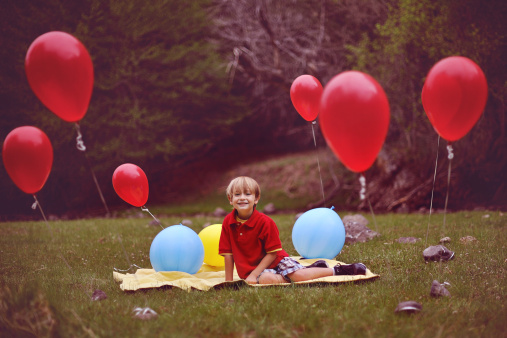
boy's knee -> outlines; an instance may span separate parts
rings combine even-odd
[[[303,281],[306,280],[306,279],[303,273],[303,269],[299,270],[296,270],[296,271],[286,275],[289,277],[293,282]]]
[[[274,274],[269,272],[265,272],[264,274],[263,272],[259,278],[259,284],[273,284],[284,283],[286,282],[284,278],[280,275],[278,274]]]

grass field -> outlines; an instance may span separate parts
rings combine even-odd
[[[428,214],[389,214],[376,216],[377,227],[371,221],[369,227],[383,235],[369,242],[345,246],[336,259],[347,262],[361,261],[382,277],[367,283],[330,285],[227,289],[188,292],[177,289],[156,289],[131,293],[122,292],[112,277],[113,268],[126,269],[131,262],[150,269],[149,250],[152,239],[162,228],[148,224],[150,218],[98,219],[49,222],[50,230],[45,222],[20,222],[0,223],[0,336],[144,337],[153,336],[192,337],[216,336],[235,337],[262,337],[279,336],[298,337],[333,336],[356,337],[501,337],[507,332],[506,287],[506,261],[507,215],[497,212],[460,212],[447,215],[444,234],[442,213],[432,215],[427,244]],[[456,259],[446,263],[425,263],[421,252],[428,246],[436,244],[445,235],[453,240],[445,246],[456,253]],[[295,214],[272,215],[279,227],[282,241],[289,254],[297,255],[290,238]],[[451,298],[432,298],[429,294],[433,279],[450,282]],[[411,315],[394,313],[397,303],[412,299],[424,305],[422,312]],[[131,318],[135,307],[150,307],[159,314],[157,319],[146,321]],[[185,217],[193,221],[192,228],[198,233],[205,223],[221,223],[221,219],[210,217]],[[109,298],[101,301],[91,301],[90,296],[95,289],[103,290]],[[415,244],[399,244],[395,239],[408,236],[422,238]],[[164,225],[179,224],[180,218],[161,218]],[[474,236],[478,241],[466,244],[459,240],[465,236]]]

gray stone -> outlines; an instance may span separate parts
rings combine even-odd
[[[408,313],[410,314],[419,312],[422,310],[422,306],[420,303],[413,301],[405,301],[399,303],[395,310],[395,313]]]
[[[229,213],[223,209],[219,207],[217,207],[213,213],[213,216],[216,217],[224,217]]]
[[[91,298],[93,302],[94,301],[99,301],[107,298],[107,295],[101,290],[98,289],[94,291]]]
[[[443,244],[448,243],[452,242],[451,241],[451,238],[449,237],[445,237],[441,239],[440,239],[439,243]]]
[[[426,261],[448,261],[454,258],[454,252],[451,251],[442,245],[438,245],[436,246],[431,246],[427,248],[423,251],[423,256]]]
[[[269,204],[265,205],[262,212],[266,214],[272,214],[276,212],[276,209],[273,203],[267,203]]]
[[[445,285],[449,283],[444,283],[442,284],[440,283],[436,280],[435,279],[432,283],[431,289],[430,292],[430,296],[435,297],[440,297],[442,296],[449,297],[451,296],[450,292],[446,289]]]
[[[460,242],[464,244],[470,244],[478,241],[475,237],[471,236],[467,236],[460,238]]]
[[[144,308],[137,307],[133,309],[133,313],[134,313],[133,317],[138,319],[145,320],[155,319],[159,316],[158,315],[155,311],[148,307]]]
[[[380,235],[380,234],[370,229],[366,226],[369,222],[364,216],[357,214],[355,215],[348,215],[343,217],[342,221],[344,225],[346,234],[345,243],[350,244],[361,242],[365,242],[370,240]]]
[[[185,219],[181,221],[181,224],[186,226],[190,226],[194,223],[192,221],[188,219]]]
[[[410,237],[401,237],[396,240],[398,243],[407,244],[413,244],[421,240],[420,238]]]

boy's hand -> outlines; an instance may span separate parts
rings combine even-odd
[[[255,274],[251,274],[244,280],[249,284],[257,284],[257,276],[253,275]]]

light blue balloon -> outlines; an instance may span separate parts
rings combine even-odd
[[[155,271],[179,271],[194,274],[201,268],[204,258],[204,248],[201,240],[195,231],[185,226],[180,224],[168,227],[157,234],[152,243],[150,249],[150,258],[151,264]]]
[[[299,255],[305,258],[317,258],[334,259],[342,249],[345,243],[345,229],[342,221],[338,214],[332,210],[334,207],[330,209],[326,208],[318,208],[310,210],[306,212],[298,218],[294,225],[292,232],[292,241],[295,248]]]

